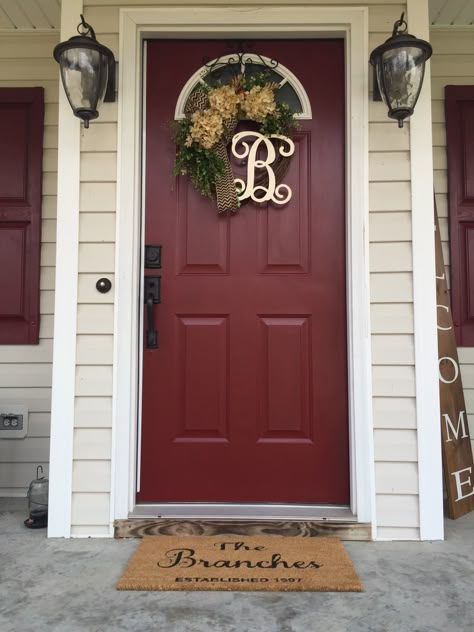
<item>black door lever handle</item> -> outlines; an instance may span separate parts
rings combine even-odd
[[[153,306],[154,304],[153,295],[149,294],[146,301],[147,317],[146,348],[158,348],[158,334],[154,327],[154,310]]]
[[[154,310],[153,305],[161,302],[161,276],[151,276],[147,275],[144,280],[144,292],[146,305],[147,317],[146,347],[151,349],[159,347],[158,340],[158,333],[154,326]]]

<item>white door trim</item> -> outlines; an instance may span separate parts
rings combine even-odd
[[[359,522],[371,522],[375,534],[375,498],[371,386],[368,244],[368,13],[365,7],[327,8],[329,7],[292,6],[264,7],[163,7],[120,10],[120,45],[118,171],[116,257],[116,293],[114,337],[114,387],[111,520],[128,518],[135,505],[138,390],[139,318],[141,225],[140,218],[141,107],[142,41],[147,37],[179,38],[200,37],[284,37],[291,38],[344,37],[346,45],[347,171],[347,277],[350,443],[351,509]]]

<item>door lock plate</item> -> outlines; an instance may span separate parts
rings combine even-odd
[[[145,268],[161,268],[161,257],[162,245],[145,245]]]
[[[144,283],[144,302],[146,303],[151,295],[154,304],[159,304],[161,301],[161,276],[145,276]]]

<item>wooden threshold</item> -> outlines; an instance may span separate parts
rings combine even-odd
[[[272,535],[296,537],[338,536],[341,540],[352,541],[368,541],[372,540],[371,524],[354,522],[331,520],[301,521],[251,520],[193,519],[136,518],[131,518],[114,521],[114,538],[141,538],[146,535],[194,536],[199,535],[207,536],[228,535],[246,536],[259,535]]]

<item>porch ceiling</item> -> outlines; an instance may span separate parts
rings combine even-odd
[[[60,29],[60,0],[0,0],[0,29],[15,30],[33,30],[56,29]]]
[[[430,22],[433,26],[469,26],[474,24],[474,0],[429,0]]]

